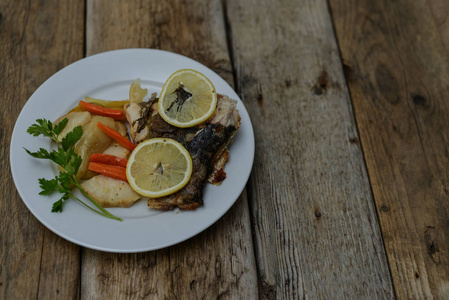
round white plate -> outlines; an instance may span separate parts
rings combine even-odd
[[[201,232],[222,217],[235,202],[244,188],[251,172],[254,156],[254,135],[250,119],[242,102],[234,91],[221,77],[205,66],[189,58],[173,53],[150,49],[127,49],[102,53],[85,58],[66,67],[55,74],[39,87],[26,103],[16,122],[12,137],[10,151],[10,160],[12,173],[18,192],[26,205],[36,218],[48,228],[60,236],[76,244],[93,249],[111,252],[139,252],[160,249],[183,241]],[[48,138],[31,136],[25,130],[39,118],[45,118],[52,121],[64,114],[86,96],[114,100],[128,99],[130,83],[136,78],[140,78],[142,87],[159,94],[165,80],[175,71],[184,68],[196,69],[206,75],[213,83],[218,93],[225,94],[238,101],[237,107],[241,117],[241,126],[230,146],[230,157],[224,169],[228,176],[221,186],[206,185],[203,192],[204,206],[192,211],[157,211],[148,208],[144,198],[130,208],[108,208],[111,213],[122,218],[122,222],[99,216],[72,199],[65,202],[63,213],[51,213],[51,205],[61,197],[58,193],[47,196],[40,196],[39,178],[53,179],[57,174],[57,168],[51,161],[35,159],[28,155],[23,148],[35,151],[42,147],[50,150],[52,146]]]

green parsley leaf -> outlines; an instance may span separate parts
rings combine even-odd
[[[81,137],[83,133],[82,127],[81,126],[77,126],[63,138],[61,143],[62,147],[65,151],[69,150]]]
[[[57,149],[50,152],[41,147],[36,153],[24,148],[26,152],[34,158],[43,159],[49,159],[61,167],[65,171],[60,171],[59,175],[50,180],[43,178],[39,179],[39,183],[42,190],[39,194],[44,195],[48,195],[56,191],[62,194],[62,197],[52,205],[52,212],[63,212],[63,204],[65,200],[72,198],[78,201],[89,209],[103,216],[120,221],[123,219],[116,217],[106,210],[87,194],[78,181],[77,174],[80,166],[82,162],[82,158],[75,151],[73,147],[78,140],[82,137],[83,131],[81,126],[77,126],[62,139],[61,144],[57,142],[58,136],[67,125],[69,119],[65,118],[62,121],[53,127],[52,123],[45,119],[38,119],[35,124],[31,125],[26,131],[34,136],[43,135],[50,138],[56,142]],[[72,186],[79,188],[82,193],[97,209],[88,205],[71,193]]]
[[[65,118],[64,119],[54,126],[53,132],[57,135],[59,135],[66,126],[68,122],[68,120],[69,119]]]
[[[57,201],[53,203],[51,212],[62,212],[63,210],[63,198],[62,198]]]
[[[60,172],[59,176],[57,178],[60,184],[59,189],[60,192],[63,193],[69,193],[71,189],[72,181],[72,179],[69,173],[67,172]]]
[[[42,179],[39,179],[40,186],[42,190],[39,194],[42,195],[48,195],[58,190],[59,186],[58,179],[56,178],[51,180],[47,180],[44,178],[40,178]]]
[[[28,133],[33,135],[34,136],[38,136],[42,134],[43,135],[51,138],[53,137],[52,126],[53,128],[51,121],[49,121],[45,119],[40,119],[36,120],[37,123],[30,126],[27,130]]]
[[[69,157],[69,161],[65,169],[67,172],[75,174],[79,172],[78,171],[82,161],[81,157],[75,153]]]
[[[66,152],[61,148],[60,147],[56,150],[53,150],[50,154],[50,159],[57,164],[64,168],[65,168],[66,165],[68,160]]]
[[[32,152],[25,148],[24,148],[26,152],[30,155],[35,158],[44,159],[51,159],[52,155],[45,149],[44,148],[40,148],[39,151],[35,152]]]

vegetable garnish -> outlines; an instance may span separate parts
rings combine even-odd
[[[126,168],[120,166],[104,164],[102,163],[90,162],[88,168],[90,170],[104,175],[113,178],[128,182],[126,174]]]
[[[125,100],[113,101],[100,99],[94,98],[87,96],[84,97],[84,98],[86,102],[101,106],[101,107],[112,108],[116,109],[123,110],[123,106],[128,103],[129,103],[129,100]]]
[[[83,101],[82,100],[79,102],[79,106],[87,111],[88,111],[95,114],[103,116],[110,117],[116,120],[122,120],[125,118],[123,110],[118,109],[108,108],[97,105]]]
[[[108,154],[100,153],[95,153],[90,156],[90,162],[94,162],[112,165],[120,166],[126,168],[127,163],[127,159],[112,155]]]
[[[52,205],[52,212],[63,212],[63,204],[66,199],[73,198],[91,210],[105,217],[121,221],[123,220],[115,216],[106,210],[88,195],[81,186],[76,176],[82,161],[81,157],[75,152],[73,147],[77,141],[81,138],[83,131],[81,126],[77,126],[64,137],[60,143],[58,141],[58,136],[68,123],[68,119],[64,118],[61,122],[54,126],[51,122],[45,119],[38,119],[35,124],[31,125],[27,130],[28,133],[34,136],[42,135],[48,137],[56,143],[57,149],[50,152],[43,148],[36,152],[32,152],[24,148],[26,152],[35,158],[44,159],[48,159],[59,165],[63,170],[54,179],[48,180],[44,178],[39,178],[39,183],[42,190],[39,195],[49,195],[56,191],[64,195]],[[78,187],[82,193],[97,209],[90,206],[72,194],[72,185]]]
[[[107,126],[100,122],[99,123],[98,121],[97,126],[99,128],[106,134],[115,140],[124,147],[131,151],[133,151],[136,147],[136,145],[134,144],[129,140],[123,136],[117,131]]]

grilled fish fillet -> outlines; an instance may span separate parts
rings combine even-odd
[[[189,183],[181,190],[171,195],[155,199],[148,199],[148,207],[164,210],[170,210],[178,207],[182,210],[190,210],[195,209],[203,204],[202,191],[205,184],[208,180],[213,183],[218,184],[226,178],[223,168],[229,155],[227,147],[234,135],[240,127],[240,116],[236,107],[237,102],[224,95],[218,94],[217,106],[215,112],[206,122],[192,128],[179,128],[166,123],[159,114],[156,96],[153,94],[148,102],[130,103],[125,106],[125,113],[130,126],[131,137],[136,144],[151,138],[171,138],[181,143],[189,152],[192,158],[193,170]]]

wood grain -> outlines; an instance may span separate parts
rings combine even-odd
[[[434,16],[434,20],[430,19],[430,21],[434,21],[443,43],[446,49],[446,53],[449,54],[449,3],[444,0],[427,0],[428,3]]]
[[[398,299],[449,299],[449,169],[449,104],[447,100],[449,89],[449,63],[446,49],[440,35],[430,7],[426,1],[356,1],[330,0],[332,12],[357,120],[366,161],[373,190],[396,292]]]
[[[255,235],[255,245],[261,297],[267,299],[334,299],[393,298],[394,294],[375,209],[339,55],[326,1],[246,1],[228,0],[227,6],[228,23],[230,28],[233,59],[237,77],[237,88],[250,112],[256,135],[256,158],[249,189],[251,214]]]
[[[82,268],[81,297],[118,299],[127,298],[190,299],[231,298],[253,299],[258,297],[257,279],[246,195],[245,190],[238,201],[225,216],[209,229],[188,241],[172,247],[157,251],[135,254],[119,254],[105,253],[84,249],[82,256]],[[229,82],[233,82],[231,63],[228,54],[222,8],[220,1],[138,1],[134,2],[116,1],[88,1],[87,12],[87,55],[114,49],[139,47],[156,48],[183,54],[204,64],[217,72]]]
[[[2,1],[0,5],[0,74],[1,100],[3,107],[0,112],[2,123],[0,134],[2,145],[0,149],[0,183],[0,218],[3,222],[0,231],[0,299],[29,299],[41,297],[47,299],[59,297],[63,299],[75,298],[78,294],[79,280],[79,248],[56,236],[40,224],[24,205],[14,186],[9,165],[9,143],[14,125],[21,109],[33,92],[49,77],[66,65],[82,57],[83,53],[83,12],[84,8],[83,3],[50,1],[44,3],[23,1]],[[51,203],[47,209],[51,210]]]

